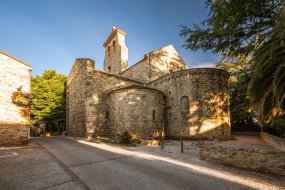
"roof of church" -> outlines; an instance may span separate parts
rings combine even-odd
[[[163,93],[162,91],[152,88],[140,85],[139,85],[134,84],[130,85],[120,88],[113,90],[109,92],[108,93],[108,94],[112,92],[120,90],[135,89],[144,89],[153,90]]]
[[[143,59],[142,59],[131,66],[129,67],[125,70],[119,73],[119,75],[123,73],[133,67],[139,64],[148,58],[149,55],[159,51],[161,51],[169,47],[173,48],[177,53],[179,56],[180,56],[178,52],[177,52],[175,48],[172,44],[168,44],[170,45],[167,45],[158,49],[151,51],[145,54],[144,55]]]
[[[1,50],[0,49],[0,53],[6,56],[19,62],[31,68],[31,65],[13,56]]]

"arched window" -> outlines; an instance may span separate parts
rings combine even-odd
[[[111,72],[111,66],[108,66],[108,71]]]
[[[108,46],[108,56],[110,56],[110,46]]]
[[[188,115],[190,113],[189,108],[189,97],[187,96],[183,96],[181,99],[181,114],[184,115]]]
[[[115,41],[112,42],[113,50],[115,53]]]

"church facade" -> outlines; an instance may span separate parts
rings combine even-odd
[[[120,29],[113,27],[112,31],[104,44],[105,52],[104,70],[102,71],[96,69],[94,60],[86,58],[80,58],[76,59],[68,78],[67,87],[67,131],[69,136],[92,137],[94,138],[99,137],[115,139],[124,132],[131,132],[137,134],[140,139],[147,140],[157,139],[162,133],[167,138],[178,138],[182,135],[184,138],[195,139],[218,139],[225,140],[231,138],[230,118],[229,107],[229,96],[227,86],[229,75],[226,71],[214,68],[200,68],[188,69],[186,65],[172,45],[145,54],[142,60],[128,68],[128,49],[125,43],[126,32]]]

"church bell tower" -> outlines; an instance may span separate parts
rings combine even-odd
[[[128,68],[128,49],[126,46],[125,41],[125,37],[127,33],[124,31],[115,27],[113,27],[111,33],[106,41],[103,45],[105,49],[104,71],[105,72],[113,74],[117,74],[117,75]]]

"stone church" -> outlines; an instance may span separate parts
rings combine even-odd
[[[102,71],[96,69],[94,60],[86,58],[80,58],[76,59],[68,78],[67,87],[67,131],[70,136],[91,137],[95,138],[100,137],[114,139],[126,131],[137,134],[140,139],[149,140],[157,139],[161,133],[167,138],[174,139],[182,136],[189,139],[219,139],[223,140],[230,139],[231,135],[229,105],[229,96],[227,86],[229,75],[226,71],[214,68],[198,68],[188,69],[176,50],[172,45],[150,52],[144,55],[143,59],[128,68],[128,49],[125,43],[126,32],[118,28],[113,27],[112,31],[104,44],[105,51],[104,70]]]

